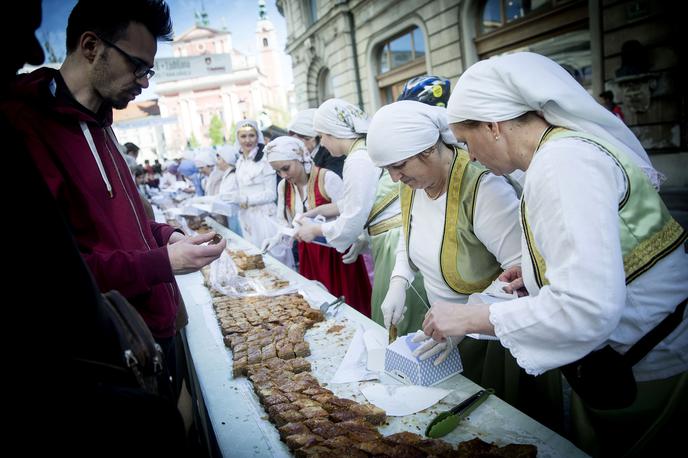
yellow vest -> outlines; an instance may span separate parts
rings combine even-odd
[[[447,193],[444,226],[440,255],[440,264],[442,276],[446,284],[458,294],[470,294],[484,290],[501,273],[501,266],[494,256],[475,235],[473,229],[474,208],[478,185],[482,176],[489,171],[483,167],[470,161],[467,151],[455,147],[455,156],[451,168]],[[411,226],[411,211],[416,190],[401,184],[401,211],[404,236],[408,255]],[[418,269],[409,258],[409,263],[414,270]]]
[[[626,192],[618,207],[620,238],[627,285],[685,242],[688,237],[688,233],[673,219],[658,193],[653,187],[644,172],[630,159],[611,144],[591,135],[562,128],[553,128],[544,136],[540,146],[548,141],[564,138],[576,138],[582,141],[596,146],[611,158],[621,169],[628,183]],[[546,277],[546,263],[538,249],[527,220],[527,204],[522,196],[521,203],[521,221],[533,268],[535,279],[539,287],[550,283]]]

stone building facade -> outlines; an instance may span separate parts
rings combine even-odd
[[[612,89],[628,124],[651,154],[654,163],[667,177],[664,187],[665,198],[684,223],[688,222],[688,134],[686,128],[685,64],[681,43],[686,40],[678,35],[679,25],[674,2],[665,0],[276,0],[277,6],[286,19],[288,32],[286,49],[292,58],[296,101],[299,109],[316,106],[329,97],[339,97],[359,105],[370,113],[395,99],[405,81],[415,75],[434,74],[449,78],[453,86],[464,69],[480,59],[517,50],[528,50],[549,56],[569,70],[593,96]],[[533,83],[537,85],[537,75],[533,75]]]

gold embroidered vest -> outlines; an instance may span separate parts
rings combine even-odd
[[[443,234],[440,255],[440,264],[442,276],[446,284],[454,291],[460,294],[469,294],[482,291],[501,273],[501,266],[494,256],[475,235],[473,229],[473,222],[477,190],[481,177],[489,171],[478,164],[471,162],[466,151],[455,147],[455,156],[452,164],[447,192]],[[401,210],[403,231],[408,255],[411,226],[411,211],[416,190],[401,184]],[[414,270],[418,269],[409,258],[409,263]]]

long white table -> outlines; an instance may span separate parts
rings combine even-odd
[[[219,326],[214,314],[211,297],[200,272],[176,277],[190,317],[186,338],[200,389],[220,452],[225,457],[292,456],[285,444],[280,441],[278,431],[268,420],[247,378],[233,378],[231,352],[224,346]],[[442,439],[455,444],[476,437],[502,445],[509,443],[529,443],[538,446],[538,457],[572,457],[587,456],[568,441],[498,398],[492,395],[455,430]],[[336,318],[319,323],[305,334],[312,353],[308,359],[311,363],[313,375],[338,396],[365,401],[360,389],[362,382],[342,384],[328,384],[338,367],[357,328],[374,329],[386,336],[382,327],[346,305],[337,314]],[[453,392],[435,406],[418,413],[402,417],[389,417],[388,424],[379,430],[385,435],[405,430],[423,435],[426,425],[440,412],[449,409],[481,388],[460,374],[438,385]],[[326,291],[270,257],[265,255],[266,267],[289,281],[303,293],[312,305],[336,299]],[[208,217],[207,223],[228,240],[228,248],[257,252],[257,248]],[[345,326],[339,333],[326,332],[335,322]]]

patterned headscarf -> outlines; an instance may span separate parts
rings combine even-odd
[[[274,139],[267,144],[264,150],[268,161],[271,162],[296,160],[304,164],[307,173],[311,172],[310,171],[312,161],[308,151],[304,144],[300,139],[288,136],[282,136]]]
[[[357,107],[343,100],[334,98],[326,101],[317,109],[314,118],[314,127],[315,131],[325,133],[333,136],[337,138],[348,139],[363,137],[368,132],[369,119],[365,113]]]

